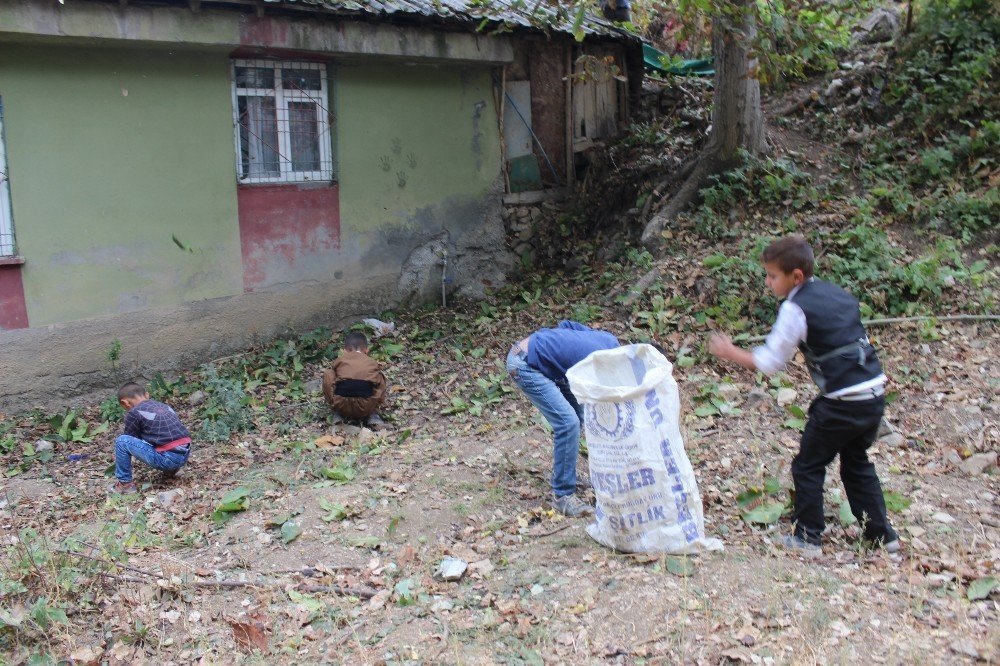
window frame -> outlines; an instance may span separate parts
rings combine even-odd
[[[9,170],[7,166],[6,145],[3,118],[3,103],[2,96],[0,96],[0,258],[17,257],[16,239],[14,234],[13,213],[9,182]]]
[[[327,62],[298,61],[269,59],[235,58],[231,60],[230,69],[237,179],[240,184],[269,184],[319,182],[332,182],[334,178],[332,124],[329,109],[329,82]],[[278,142],[277,153],[279,171],[278,175],[243,175],[241,128],[239,105],[239,97],[269,97],[273,97],[275,101],[275,124]],[[316,122],[320,170],[298,171],[292,169],[290,116],[289,105],[296,102],[308,102],[316,105]],[[274,88],[246,88],[237,86],[236,67],[272,68],[274,73]],[[320,72],[320,90],[285,90],[282,69],[306,69]]]

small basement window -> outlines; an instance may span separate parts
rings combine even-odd
[[[245,183],[270,183],[328,181],[333,180],[333,165],[327,72],[327,66],[321,63],[239,59],[233,61],[233,98],[236,135],[238,181]]]
[[[2,98],[0,98],[0,257],[13,256],[17,253],[14,240],[12,210],[8,174],[3,123],[3,109]]]

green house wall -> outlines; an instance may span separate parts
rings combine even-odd
[[[0,45],[0,80],[15,229],[19,254],[27,259],[22,271],[30,327],[236,294],[243,291],[235,190],[233,134],[228,58],[224,52],[177,52],[73,47]]]
[[[369,236],[378,231],[409,229],[416,233],[460,226],[468,220],[455,219],[453,212],[480,199],[500,176],[500,151],[490,69],[407,65],[343,65],[336,69],[337,133],[342,233],[345,238]]]
[[[194,302],[244,292],[236,182],[229,52],[187,51],[11,45],[0,45],[0,81],[16,233],[30,327]],[[490,67],[350,62],[331,64],[334,157],[339,188],[340,248],[319,259],[329,270],[317,271],[317,256],[302,261],[302,280],[315,281],[317,274],[384,275],[396,273],[415,245],[445,230],[454,237],[483,220],[482,201],[500,175],[500,149]],[[294,256],[288,273],[294,281]]]

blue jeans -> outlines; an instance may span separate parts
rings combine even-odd
[[[187,461],[190,453],[191,445],[161,453],[156,452],[154,446],[141,439],[127,435],[120,435],[115,442],[115,475],[120,482],[127,483],[132,482],[133,478],[132,469],[132,456],[138,459],[155,469],[167,472],[174,472],[180,469]]]
[[[507,370],[512,380],[546,419],[552,428],[554,435],[552,489],[555,496],[560,497],[576,492],[576,468],[581,428],[583,421],[583,411],[565,382],[557,383],[526,363],[524,354],[512,350],[507,356]]]

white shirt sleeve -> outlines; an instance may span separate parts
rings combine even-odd
[[[801,308],[789,300],[785,300],[780,306],[777,318],[771,331],[767,336],[764,344],[751,350],[756,368],[765,374],[770,375],[784,368],[788,361],[792,359],[800,343],[806,340],[807,327],[805,316]]]

